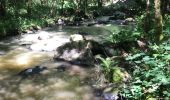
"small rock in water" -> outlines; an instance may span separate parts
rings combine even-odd
[[[69,66],[63,65],[59,66],[56,68],[56,69],[61,72],[64,72],[67,68]]]
[[[58,19],[58,23],[59,25],[63,25],[64,23],[64,21],[62,19]]]
[[[0,55],[4,55],[6,53],[4,51],[0,51]]]
[[[74,34],[70,36],[70,40],[71,42],[74,41],[82,41],[87,39],[82,35],[78,34]]]
[[[119,97],[115,94],[108,93],[104,93],[103,96],[103,100],[118,100]]]
[[[79,32],[76,34],[84,35],[88,35],[90,33],[83,32]]]
[[[36,66],[33,68],[28,68],[18,73],[18,75],[23,77],[24,78],[25,78],[32,75],[38,74],[44,70],[48,68],[46,67],[40,66]]]
[[[40,30],[42,28],[39,26],[33,26],[33,29],[36,30]]]
[[[103,90],[99,89],[96,89],[94,92],[96,97],[101,97],[103,93]]]

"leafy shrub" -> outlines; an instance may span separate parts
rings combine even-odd
[[[154,51],[152,54],[139,53],[134,55],[131,55],[126,58],[126,60],[133,66],[134,70],[132,76],[133,74],[133,79],[129,85],[125,88],[124,89],[122,93],[126,98],[131,99],[147,99],[151,98],[166,99],[170,98],[170,90],[168,89],[170,86],[170,76],[169,78],[170,72],[170,68],[169,64],[170,56],[169,52],[170,50],[170,44],[166,43],[164,43],[160,45],[153,45],[149,47]]]
[[[100,66],[102,67],[102,70],[107,77],[110,73],[112,68],[113,63],[111,59],[112,58],[107,57],[109,58],[106,58],[106,59],[99,56],[96,57],[102,61],[100,62],[102,62]]]
[[[106,57],[108,58],[103,58],[99,56],[96,57],[101,60],[101,64],[100,65],[102,69],[102,71],[104,74],[107,80],[109,80],[109,82],[114,82],[112,81],[116,82],[119,82],[121,79],[121,77],[119,73],[121,72],[119,71],[121,70],[117,69],[116,64],[117,66],[117,62],[113,62],[111,59],[112,58]],[[114,73],[115,72],[117,73]],[[116,77],[113,77],[114,76]]]
[[[166,38],[167,36],[169,39],[170,33],[170,26],[169,28],[170,24],[170,16],[168,15],[166,15],[164,20],[164,24],[163,29],[165,30],[163,30]]]
[[[129,30],[123,30],[118,33],[114,34],[114,33],[110,35],[107,39],[107,41],[109,41],[113,43],[121,42],[126,41],[133,41],[138,40],[136,39],[140,37],[140,32]]]
[[[103,58],[99,56],[96,57],[101,60],[100,66],[103,73],[104,73],[105,77],[109,82],[114,83],[122,83],[125,78],[125,77],[127,74],[122,68],[118,67],[118,62],[114,60],[114,61],[110,58],[109,57],[105,58]]]

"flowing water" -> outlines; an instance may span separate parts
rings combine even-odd
[[[25,34],[13,37],[7,38],[1,41],[0,42],[0,100],[100,100],[94,95],[93,91],[92,84],[95,84],[96,80],[95,67],[93,66],[87,68],[80,66],[68,64],[67,62],[59,62],[53,61],[53,57],[55,53],[55,49],[59,46],[67,42],[69,42],[69,38],[71,34],[82,31],[85,32],[92,33],[85,36],[89,39],[94,39],[97,41],[102,41],[102,37],[106,37],[112,32],[105,29],[101,29],[100,27],[92,27],[94,28],[86,27],[66,27],[62,29],[55,26],[52,28],[47,28],[38,32],[30,34]],[[22,78],[16,74],[26,68],[37,66],[37,65],[44,66],[48,68],[40,74],[27,77],[28,78]],[[66,71],[61,71],[56,68],[61,65],[67,65],[68,67]],[[114,30],[117,31],[119,30]]]

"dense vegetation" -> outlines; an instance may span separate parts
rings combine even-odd
[[[90,0],[92,1],[82,0],[78,1],[72,0],[47,0],[49,1],[43,0],[22,0],[18,1],[14,0],[10,1],[11,0],[1,0],[0,3],[0,30],[1,36],[10,35],[16,34],[27,29],[32,29],[32,27],[43,26],[48,26],[49,24],[53,24],[57,19],[61,17],[65,17],[67,21],[71,21],[75,19],[80,17],[92,19],[99,16],[105,15],[113,15],[114,12],[118,10],[118,11],[122,11],[128,15],[126,16],[131,16],[138,13],[141,13],[141,9],[143,5],[141,5],[138,9],[138,5],[140,5],[141,4],[136,2],[132,0],[130,1],[132,2],[128,2],[128,6],[126,5],[127,3],[126,2],[122,2],[120,1],[115,4],[114,2],[110,1],[96,1]]]
[[[136,19],[137,26],[136,26],[135,30],[131,31],[125,30],[121,31],[120,33],[111,35],[109,39],[108,40],[113,43],[125,43],[123,44],[127,45],[122,48],[125,50],[124,54],[126,54],[123,58],[123,62],[117,62],[117,60],[115,60],[110,57],[104,59],[100,58],[101,59],[103,63],[101,65],[106,75],[107,76],[111,76],[115,74],[111,71],[114,71],[116,66],[122,66],[122,63],[124,63],[124,67],[128,70],[131,75],[132,78],[128,83],[122,90],[121,95],[126,98],[132,100],[136,99],[137,100],[142,99],[140,100],[145,100],[145,99],[149,100],[154,99],[163,99],[168,100],[170,97],[170,92],[168,88],[169,88],[170,84],[170,79],[169,74],[170,76],[169,53],[169,49],[170,45],[169,40],[169,21],[170,23],[169,16],[169,12],[162,7],[162,9],[160,4],[163,4],[163,2],[159,3],[161,2],[159,0],[155,0],[154,2],[147,0],[146,10],[145,8],[146,13],[144,13],[140,15],[135,17]],[[138,47],[134,46],[132,43],[128,44],[128,43],[132,41],[137,41],[138,43]],[[115,81],[113,76],[112,78],[108,77],[108,78],[111,82]]]
[[[115,53],[115,56],[121,56],[123,59],[113,59],[113,57],[97,57],[102,61],[101,66],[103,72],[110,83],[114,82],[116,79],[113,78],[115,67],[126,67],[131,76],[131,78],[124,88],[123,87],[120,94],[124,97],[131,100],[135,99],[137,100],[142,99],[140,100],[155,98],[164,99],[168,100],[170,97],[170,76],[170,44],[169,40],[170,32],[170,7],[170,1],[168,0],[117,0],[117,2],[109,0],[45,0],[0,0],[0,36],[1,38],[5,36],[18,34],[26,30],[31,30],[35,28],[47,26],[53,24],[60,18],[65,19],[65,21],[72,21],[74,22],[76,18],[89,19],[94,19],[100,16],[112,16],[117,10],[126,14],[126,18],[131,17],[135,19],[135,30],[123,30],[117,34],[113,34],[108,38],[105,39],[111,44],[124,44],[125,42],[126,47],[121,47],[122,52]],[[137,46],[132,44],[137,43]]]

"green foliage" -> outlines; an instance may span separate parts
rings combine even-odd
[[[6,1],[6,15],[4,16],[0,16],[0,36],[12,35],[17,34],[24,30],[30,29],[35,26],[44,26],[49,24],[53,24],[54,22],[54,18],[56,18],[58,9],[55,5],[57,5],[58,4],[53,1],[49,1],[42,3],[36,0],[33,0],[28,2],[26,1]]]
[[[100,68],[101,67],[102,68],[102,72],[103,72],[106,78],[109,82],[117,82],[121,81],[122,77],[121,79],[120,73],[120,70],[116,68],[116,66],[117,62],[114,62],[110,59],[112,58],[106,57],[108,58],[103,58],[99,56],[95,57],[101,60]]]
[[[160,45],[154,45],[150,46],[150,50],[151,48],[154,52],[149,55],[144,53],[140,53],[133,55],[128,56],[126,59],[131,65],[134,69],[133,74],[133,78],[130,84],[125,88],[124,89],[122,93],[126,98],[133,99],[142,99],[157,98],[161,98],[165,99],[170,98],[170,90],[168,89],[170,85],[170,77],[169,79],[170,71],[169,61],[170,55],[170,44],[168,43],[164,43]]]
[[[110,57],[109,59],[109,57],[105,59],[99,56],[96,57],[102,61],[101,65],[102,69],[102,70],[107,77],[111,71],[113,66],[113,62],[112,61]]]
[[[114,33],[110,35],[107,39],[107,41],[109,41],[113,43],[121,42],[126,41],[134,41],[138,39],[136,38],[139,38],[141,34],[141,33],[137,31],[127,30],[123,30],[118,33]]]
[[[76,12],[81,11],[85,12],[86,15],[91,16],[91,18],[98,17],[96,16],[103,15],[108,15],[113,16],[113,14],[117,11],[124,12],[125,9],[128,14],[135,11],[135,8],[139,8],[139,5],[136,6],[136,3],[137,5],[139,1],[129,0],[125,2],[124,1],[120,1],[116,3],[113,3],[113,1],[106,1],[100,2],[102,5],[108,5],[106,6],[102,6],[102,8],[100,9],[98,9],[98,4],[99,2],[95,1],[92,0],[87,2],[87,4],[85,4],[86,0],[85,1],[63,0],[16,0],[1,0],[0,3],[0,7],[2,7],[0,13],[2,12],[3,13],[0,19],[0,35],[5,35],[13,33],[10,31],[21,31],[27,29],[28,29],[33,26],[31,25],[36,25],[41,26],[48,23],[50,23],[48,24],[54,23],[50,20],[56,18],[61,15],[69,17],[75,15]],[[123,15],[119,13],[118,13],[118,15]]]
[[[164,26],[163,27],[164,31],[163,31],[165,35],[165,39],[167,36],[169,39],[170,33],[170,26],[169,28],[170,24],[170,16],[168,15],[166,15],[164,21]]]
[[[12,35],[17,34],[14,32],[18,32],[23,31],[35,26],[42,26],[46,24],[51,24],[55,22],[51,19],[45,18],[47,19],[29,19],[21,17],[14,19],[10,19],[2,21],[0,21],[0,36]]]
[[[113,61],[111,58],[107,57],[108,58],[103,58],[99,56],[96,57],[101,60],[100,68],[101,67],[102,68],[102,72],[103,72],[107,80],[112,83],[112,82],[115,83],[121,83],[123,79],[124,75],[123,77],[124,74],[121,68],[117,67],[117,63],[118,65],[117,61]]]
[[[135,27],[137,31],[141,33],[141,35],[149,40],[153,40],[154,41],[155,34],[154,33],[154,23],[153,25],[154,21],[154,17],[153,19],[154,13],[154,11],[150,11],[150,14],[147,15],[147,13],[141,14],[143,15],[137,16],[135,17],[136,27]]]

